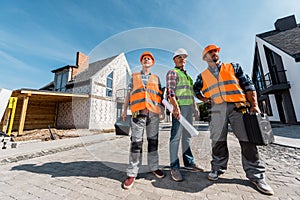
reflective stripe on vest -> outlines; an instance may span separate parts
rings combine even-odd
[[[225,64],[223,63],[220,70],[219,74],[218,79],[207,69],[201,73],[203,81],[203,87],[202,91],[204,96],[207,98],[211,98],[214,102],[214,103],[219,104],[225,101],[226,102],[245,102],[246,98],[244,92],[240,86],[238,80],[235,76],[234,69],[231,63]]]
[[[159,88],[159,80],[158,76],[154,75],[151,74],[146,86],[143,83],[142,77],[141,73],[134,73],[133,76],[133,88],[130,97],[130,106],[131,112],[135,112],[140,110],[147,109],[155,113],[159,114],[160,112],[160,107],[162,91]]]
[[[176,86],[175,92],[176,98],[177,96],[177,101],[179,105],[192,105],[194,101],[193,89],[192,87],[193,83],[192,78],[188,75],[186,76],[180,69],[174,68],[174,71],[177,73],[179,81],[178,82]]]

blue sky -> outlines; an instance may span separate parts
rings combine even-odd
[[[298,23],[300,23],[300,5],[297,0],[284,1],[280,0],[254,0],[248,1],[230,0],[226,1],[218,0],[205,1],[201,0],[178,1],[174,0],[126,0],[33,0],[0,0],[0,88],[14,89],[27,88],[38,89],[53,80],[52,70],[67,65],[75,65],[76,59],[76,52],[80,51],[88,55],[96,48],[108,41],[116,49],[106,49],[105,54],[98,55],[99,59],[104,56],[112,56],[123,51],[128,59],[131,68],[136,69],[139,64],[138,55],[148,47],[154,51],[157,67],[155,71],[161,72],[160,77],[164,79],[164,72],[173,66],[172,53],[177,47],[184,46],[190,52],[190,62],[187,69],[195,80],[198,72],[202,71],[206,66],[201,60],[201,48],[211,43],[221,46],[220,59],[225,62],[239,62],[250,75],[253,61],[255,35],[264,32],[273,30],[276,19],[294,14]],[[156,35],[153,38],[146,34],[139,34],[136,39],[116,43],[112,40],[117,36],[137,33],[136,30],[150,31],[151,35]],[[129,43],[135,43],[135,48],[128,47]],[[199,48],[189,49],[196,43]],[[163,30],[165,35],[161,35],[158,30]],[[185,46],[190,41],[190,45]],[[165,45],[162,49],[161,45]]]

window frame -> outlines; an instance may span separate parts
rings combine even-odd
[[[112,97],[113,95],[113,70],[111,73],[110,72],[106,78],[106,97]],[[110,86],[107,85],[109,84]]]
[[[69,71],[62,71],[58,73],[56,73],[55,78],[55,84],[54,91],[65,92],[66,90],[66,86],[68,82],[69,78]]]

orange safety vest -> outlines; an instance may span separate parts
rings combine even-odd
[[[146,86],[143,83],[142,77],[141,73],[134,73],[133,76],[133,88],[130,97],[130,106],[131,112],[135,112],[140,110],[147,109],[155,113],[159,114],[160,112],[160,108],[159,104],[161,103],[161,98],[162,92],[159,88],[159,80],[158,76],[151,74]]]
[[[202,90],[203,94],[206,98],[211,98],[216,104],[220,104],[224,102],[246,102],[246,97],[244,92],[240,86],[239,84],[239,80],[236,78],[232,64],[229,63],[225,64],[223,63],[220,70],[219,74],[218,79],[207,69],[201,73],[203,82],[203,86]]]

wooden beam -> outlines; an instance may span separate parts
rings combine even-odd
[[[25,90],[21,90],[21,92],[19,93],[24,94],[41,95],[48,95],[55,96],[70,97],[87,98],[90,96],[87,94],[75,94],[69,93],[55,92],[47,91],[49,92],[41,91]]]
[[[2,132],[5,132],[6,134],[7,128],[7,127],[9,119],[10,113],[10,109],[8,108],[6,108],[3,118],[2,123]]]
[[[23,99],[22,112],[21,110],[20,122],[18,130],[18,135],[22,135],[23,133],[23,132],[25,121],[27,109],[29,98],[31,95],[29,94],[23,97]]]

